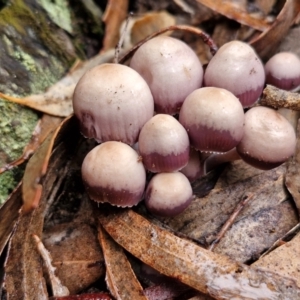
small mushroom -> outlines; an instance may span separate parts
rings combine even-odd
[[[261,94],[265,83],[265,75],[264,66],[252,47],[246,43],[239,41],[232,41],[223,45],[209,63],[204,74],[204,86],[213,86],[226,89],[234,94],[241,102],[244,107],[250,107],[257,101]]]
[[[172,116],[165,114],[157,114],[150,119],[143,127],[140,133],[138,142],[139,146],[139,152],[142,157],[145,168],[154,173],[159,172],[170,172],[177,171],[182,168],[188,163],[189,155],[189,148],[190,148],[188,135],[184,127]]]
[[[150,181],[147,187],[145,195],[145,204],[148,210],[155,215],[169,217],[177,215],[184,211],[188,207],[192,200],[192,194],[193,196],[192,188],[189,181],[186,176],[179,172],[175,172],[171,173],[159,173],[155,175]]]
[[[153,95],[155,104],[155,111],[158,113],[177,114],[186,96],[196,89],[201,87],[203,78],[203,70],[202,65],[194,51],[185,43],[177,39],[166,36],[158,36],[148,41],[139,48],[134,55],[129,66],[136,70],[147,82]]]
[[[137,152],[128,145],[121,142],[113,141],[108,141],[97,146],[88,153],[83,162],[82,167],[82,178],[88,194],[91,199],[98,202],[107,202],[113,205],[124,207],[130,207],[140,202],[144,192],[146,181],[146,171]]]
[[[237,98],[230,92],[224,89],[213,87],[205,87],[196,90],[189,95],[184,102],[180,111],[179,118],[179,122],[184,126],[188,133],[191,145],[197,150],[211,152],[224,152],[228,151],[236,146],[242,138],[244,130],[244,113],[243,108],[238,98]]]
[[[253,166],[260,169],[267,170],[277,167],[294,154],[296,145],[296,135],[292,126],[286,118],[285,118],[276,111],[270,108],[261,106],[259,107],[255,107],[246,112],[245,117],[245,125],[244,136],[236,148],[238,153],[244,161]]]
[[[300,61],[299,57],[295,54],[290,52],[282,52],[276,54],[269,59],[265,66],[266,76],[266,83],[273,85],[277,87],[285,90],[294,91],[298,89],[300,85]]]

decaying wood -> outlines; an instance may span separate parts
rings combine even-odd
[[[97,214],[100,222],[105,229],[112,237],[115,241],[136,257],[165,275],[175,278],[188,285],[202,292],[210,295],[218,299],[294,299],[300,298],[300,289],[293,280],[278,275],[269,271],[257,268],[252,268],[234,261],[225,256],[219,255],[198,246],[189,241],[181,239],[166,231],[152,224],[131,210],[123,210],[109,211],[99,210]]]
[[[300,111],[300,94],[280,89],[271,85],[267,85],[263,92],[262,96],[259,102],[261,105],[268,106],[275,108],[285,108],[293,110]]]

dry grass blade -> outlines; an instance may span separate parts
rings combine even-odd
[[[225,256],[220,255],[213,253],[198,246],[189,241],[177,237],[167,231],[155,226],[145,219],[131,210],[115,210],[109,213],[98,210],[98,217],[100,222],[107,232],[111,235],[113,239],[128,251],[141,260],[165,275],[175,278],[188,285],[202,292],[210,295],[218,299],[300,299],[300,289],[292,280],[262,269],[252,268],[234,261]]]
[[[221,14],[240,23],[261,31],[263,31],[269,28],[269,25],[265,20],[257,18],[252,16],[247,12],[238,8],[236,4],[232,1],[212,0],[196,0],[197,2],[202,4],[216,12]]]
[[[127,258],[124,253],[123,249],[105,232],[101,226],[98,226],[100,244],[101,244],[105,260],[106,268],[106,281],[109,289],[112,294],[116,299],[129,300],[133,299],[138,300],[147,300],[147,297],[143,294],[143,289],[136,277]]]

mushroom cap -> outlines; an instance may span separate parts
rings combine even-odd
[[[145,80],[134,70],[126,66],[118,64],[102,64],[87,71],[79,81],[75,89],[73,97],[73,105],[75,116],[79,119],[81,132],[85,136],[89,138],[93,138],[99,142],[110,141],[108,140],[120,141],[130,144],[134,144],[137,140],[141,127],[153,116],[154,110],[154,104],[151,92]]]
[[[266,76],[266,84],[270,84],[282,89],[287,90],[293,90],[300,86],[300,61],[299,57],[295,54],[290,52],[280,52],[271,57],[268,61],[265,66]]]
[[[128,145],[121,142],[113,141],[108,141],[97,146],[88,153],[83,162],[82,167],[82,178],[88,194],[91,199],[98,202],[107,202],[113,205],[125,207],[135,205],[141,201],[144,192],[146,181],[146,171],[137,152]]]
[[[192,200],[192,194],[193,196],[192,188],[189,181],[186,176],[179,172],[173,172],[171,173],[159,173],[154,176],[150,181],[147,187],[145,195],[145,204],[148,210],[154,214],[160,216],[173,216],[177,215],[185,210],[188,206]]]
[[[254,104],[258,99],[262,92],[265,81],[265,73],[263,64],[251,46],[241,41],[232,41],[225,44],[221,47],[210,61],[205,71],[204,78],[204,86],[213,86],[226,89],[234,94],[241,102],[244,107],[248,107]]]
[[[296,143],[296,136],[293,128],[286,118],[285,118],[276,111],[270,108],[259,106],[261,107],[255,107],[246,112],[245,117],[245,125],[244,136],[236,148],[241,158],[249,164],[257,168],[265,170],[271,169],[278,166],[287,160],[291,156],[294,154]]]
[[[139,48],[134,55],[129,66],[136,70],[145,79],[149,86],[153,95],[155,104],[155,112],[162,113],[174,114],[178,112],[186,96],[194,90],[201,87],[203,78],[203,70],[202,65],[194,51],[185,43],[177,39],[166,36],[158,36],[148,41]]]
[[[190,144],[188,135],[184,127],[172,116],[165,114],[157,114],[150,119],[142,128],[139,137],[139,152],[143,159],[143,163],[148,170],[152,172],[170,172],[177,171],[182,168],[187,164],[189,157],[189,150]]]
[[[228,151],[236,146],[242,138],[244,130],[244,113],[243,108],[239,100],[230,92],[224,89],[213,87],[205,87],[196,90],[189,95],[184,102],[180,111],[179,118],[179,122],[184,126],[188,133],[190,140],[191,146],[201,151],[224,152]]]

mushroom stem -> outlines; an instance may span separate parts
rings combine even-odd
[[[242,158],[240,156],[237,152],[235,147],[232,149],[224,153],[216,153],[212,154],[205,160],[204,165],[204,174],[206,174],[221,164],[234,161]]]

